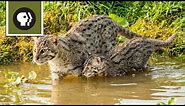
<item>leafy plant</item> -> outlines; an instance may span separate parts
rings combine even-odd
[[[167,103],[161,102],[157,103],[157,105],[174,105],[176,101],[175,98],[170,98]]]
[[[109,14],[109,18],[110,17],[116,22],[119,24],[121,25],[119,26],[126,27],[129,25],[129,24],[126,19],[127,18],[117,16],[116,14]]]
[[[5,5],[5,1],[0,1],[0,26],[4,26],[5,24],[5,7],[6,9]]]
[[[36,79],[37,75],[34,71],[32,71],[28,73],[28,77],[23,76],[25,75],[20,75],[19,73],[15,72],[7,71],[9,72],[4,72],[5,79],[6,77],[8,80],[8,82],[3,86],[6,87],[18,86],[24,83],[29,82],[35,79]]]
[[[165,54],[168,54],[170,56],[175,56],[181,53],[182,53],[182,52],[185,47],[185,41],[183,36],[184,36],[180,30],[179,32],[179,27],[167,27],[160,24],[164,24],[162,23],[157,24],[152,22],[153,21],[149,21],[142,18],[138,19],[136,23],[129,27],[130,30],[139,34],[146,37],[155,39],[159,39],[165,41],[169,37],[175,33],[180,32],[177,34],[177,38],[171,46],[167,47],[164,48],[166,49],[161,49],[162,54],[164,52],[168,52]]]
[[[160,1],[156,2],[146,1],[129,1],[125,2],[121,1],[65,1],[44,1],[44,34],[62,35],[78,22],[83,19],[89,16],[97,14],[102,15],[108,15],[122,26],[127,27],[134,32],[138,33],[145,36],[157,39],[166,40],[172,33],[177,32],[185,32],[185,2],[181,1]],[[33,43],[31,37],[6,37],[5,34],[5,1],[1,1],[0,4],[0,64],[9,64],[13,62],[23,61],[23,62],[32,60],[32,49]],[[185,38],[183,34],[179,34],[177,39],[173,45],[163,50],[163,51],[167,51],[169,56],[177,56],[183,54],[185,50]],[[120,43],[125,41],[124,37],[118,36],[117,40]]]

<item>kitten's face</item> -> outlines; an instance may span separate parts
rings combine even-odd
[[[85,67],[83,71],[83,75],[87,77],[87,78],[96,76],[99,75],[97,76],[102,76],[104,73],[107,67],[107,64],[104,62],[107,61],[100,57],[93,57],[92,59],[91,57],[85,65]]]
[[[57,42],[53,39],[54,38],[50,36],[46,36],[44,37],[34,38],[33,54],[33,61],[38,64],[41,65],[39,64],[43,64],[56,57],[56,56],[58,52],[57,46]]]

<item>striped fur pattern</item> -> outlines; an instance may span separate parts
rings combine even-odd
[[[176,34],[174,34],[165,41],[158,40],[141,37],[131,39],[131,40],[126,43],[120,45],[115,48],[114,52],[110,58],[108,59],[102,56],[95,56],[88,59],[85,65],[85,67],[83,71],[83,75],[87,77],[100,76],[122,76],[126,74],[129,71],[136,70],[134,71],[143,70],[146,68],[147,62],[149,58],[154,50],[159,48],[169,46],[175,40],[176,36]]]
[[[82,75],[81,74],[83,68],[83,65],[87,58],[95,54],[99,54],[103,55],[107,57],[110,56],[111,53],[113,49],[116,44],[116,38],[117,34],[121,34],[126,37],[130,39],[133,38],[140,36],[135,33],[130,31],[127,29],[123,28],[120,26],[110,18],[106,16],[102,16],[97,15],[90,17],[83,20],[78,23],[73,27],[65,34],[63,36],[65,37],[57,37],[47,36],[38,38],[34,38],[33,57],[33,61],[38,64],[41,64],[48,63],[50,67],[52,76],[51,74],[52,79],[59,79],[68,74]]]

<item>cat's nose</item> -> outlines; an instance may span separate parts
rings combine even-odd
[[[36,60],[39,60],[39,57],[37,55]]]
[[[32,63],[37,63],[37,62],[39,58],[38,56],[32,59]]]

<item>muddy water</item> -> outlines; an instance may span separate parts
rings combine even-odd
[[[154,104],[154,105],[161,101],[166,103],[168,99],[172,97],[176,98],[176,104],[185,104],[185,64],[181,61],[173,59],[160,59],[160,61],[155,62],[151,65],[152,69],[142,73],[137,73],[131,74],[125,77],[111,78],[107,78],[87,79],[74,77],[70,76],[65,78],[64,80],[58,81],[51,81],[50,76],[49,70],[47,65],[41,66],[29,63],[9,65],[0,66],[0,71],[13,71],[18,72],[26,76],[30,71],[35,71],[37,74],[37,78],[31,83],[26,83],[19,87],[10,89],[0,86],[0,104]],[[3,77],[0,77],[0,82],[3,81]]]

